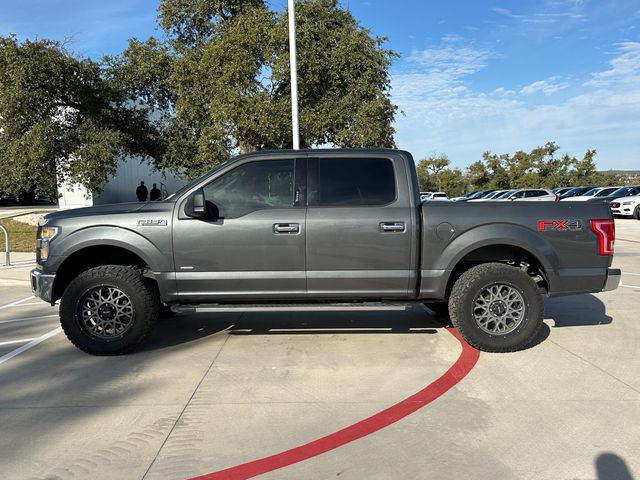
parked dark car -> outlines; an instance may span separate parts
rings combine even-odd
[[[558,187],[560,188],[556,188],[552,189],[552,193],[553,192],[559,196],[562,197],[562,195],[570,190],[575,187]]]
[[[560,195],[560,200],[567,198],[581,196],[585,193],[591,190],[596,187],[591,186],[588,186],[584,187],[575,187],[565,192],[564,194]]]
[[[604,196],[599,196],[587,201],[591,202],[605,202],[609,203],[616,199],[631,196],[640,195],[640,186],[628,186],[626,187],[622,187]]]

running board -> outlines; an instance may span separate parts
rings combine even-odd
[[[173,305],[170,307],[173,312],[180,313],[209,312],[236,312],[240,311],[261,312],[304,311],[317,311],[321,312],[334,311],[404,311],[410,308],[415,304],[421,302],[373,302],[351,303],[344,303],[292,304],[210,304],[188,305]]]

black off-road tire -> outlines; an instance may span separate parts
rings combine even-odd
[[[640,220],[640,205],[637,205],[634,211],[633,218],[637,219],[635,220]]]
[[[449,305],[447,301],[438,301],[434,302],[425,302],[424,305],[429,309],[435,313],[438,317],[445,318],[449,318]]]
[[[82,273],[72,280],[65,290],[60,303],[60,319],[62,328],[68,338],[77,348],[93,355],[118,355],[128,353],[141,343],[149,334],[154,323],[158,319],[160,303],[157,291],[142,274],[137,268],[118,265],[105,265],[90,269]],[[80,304],[85,294],[96,287],[115,287],[128,297],[133,307],[131,324],[125,332],[112,338],[100,338],[92,334],[85,328],[81,324]]]
[[[471,345],[480,350],[488,352],[511,352],[521,350],[529,346],[536,337],[543,323],[544,308],[543,297],[533,279],[525,272],[518,268],[500,263],[486,263],[471,268],[461,275],[454,285],[449,300],[449,310],[451,319],[454,326],[465,340]],[[507,333],[489,333],[482,328],[476,318],[474,311],[478,295],[493,285],[505,285],[519,292],[524,302],[525,309],[523,318],[513,330]]]

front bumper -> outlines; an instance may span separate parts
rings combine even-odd
[[[53,296],[53,287],[55,279],[55,274],[46,274],[37,269],[33,269],[30,273],[31,286],[33,294],[36,296],[47,302],[51,303]]]
[[[634,206],[621,205],[617,207],[611,207],[611,211],[613,215],[624,216],[632,216],[634,212]]]
[[[617,289],[621,281],[621,270],[617,269],[609,268],[607,272],[607,278],[604,287],[602,291],[611,291]]]

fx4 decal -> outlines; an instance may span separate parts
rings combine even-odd
[[[554,220],[542,220],[538,221],[538,231],[582,231],[582,220],[556,219]]]

